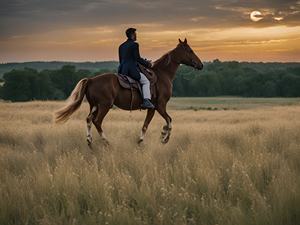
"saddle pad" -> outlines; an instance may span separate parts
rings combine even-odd
[[[118,79],[120,84],[123,88],[129,89],[134,88],[139,90],[142,95],[142,89],[140,83],[137,81],[128,76],[121,74],[117,74]],[[151,95],[154,99],[157,95],[156,91],[156,87],[157,77],[154,71],[150,70],[139,64],[140,69],[143,74],[145,74],[145,75],[150,82],[150,89]]]
[[[141,86],[140,83],[133,79],[128,76],[121,74],[117,74],[118,79],[120,84],[123,88],[129,89],[134,88],[140,90],[141,90]]]

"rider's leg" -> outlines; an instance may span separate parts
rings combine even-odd
[[[143,102],[141,106],[141,108],[146,109],[152,109],[156,107],[151,103],[151,101],[150,84],[150,83],[146,76],[142,73],[140,73],[141,77],[140,82],[142,86],[143,98],[144,98]]]
[[[151,97],[150,88],[150,83],[146,76],[142,73],[140,73],[141,79],[140,77],[140,82],[142,86],[143,98],[145,99],[149,99],[150,101]]]

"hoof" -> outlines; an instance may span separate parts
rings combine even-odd
[[[163,131],[161,133],[161,143],[165,144],[168,143],[168,142],[170,138],[171,132],[171,127],[170,129],[167,125],[163,127]]]
[[[139,144],[143,143],[144,140],[140,138],[137,142]]]
[[[92,137],[91,136],[87,136],[87,143],[90,148],[92,144]]]
[[[170,138],[170,134],[169,134],[165,136],[162,136],[161,141],[162,145],[163,144],[169,143],[168,142]]]
[[[90,150],[93,150],[93,147],[91,143],[89,144],[88,142],[88,146]]]

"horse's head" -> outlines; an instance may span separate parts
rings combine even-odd
[[[203,65],[201,61],[188,44],[187,41],[186,37],[184,41],[181,41],[179,38],[179,43],[176,48],[176,55],[179,63],[187,65],[199,70],[203,69]]]

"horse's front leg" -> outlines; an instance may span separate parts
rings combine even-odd
[[[155,109],[148,109],[147,113],[142,129],[141,134],[139,138],[138,143],[142,143],[144,139],[145,134],[147,130],[148,126],[150,123],[155,113]]]
[[[165,120],[167,124],[164,126],[161,134],[161,142],[164,144],[168,142],[171,134],[172,124],[171,126],[172,120],[172,119],[168,114],[166,111],[166,104],[162,105],[159,105],[157,109],[157,110],[159,113]]]

